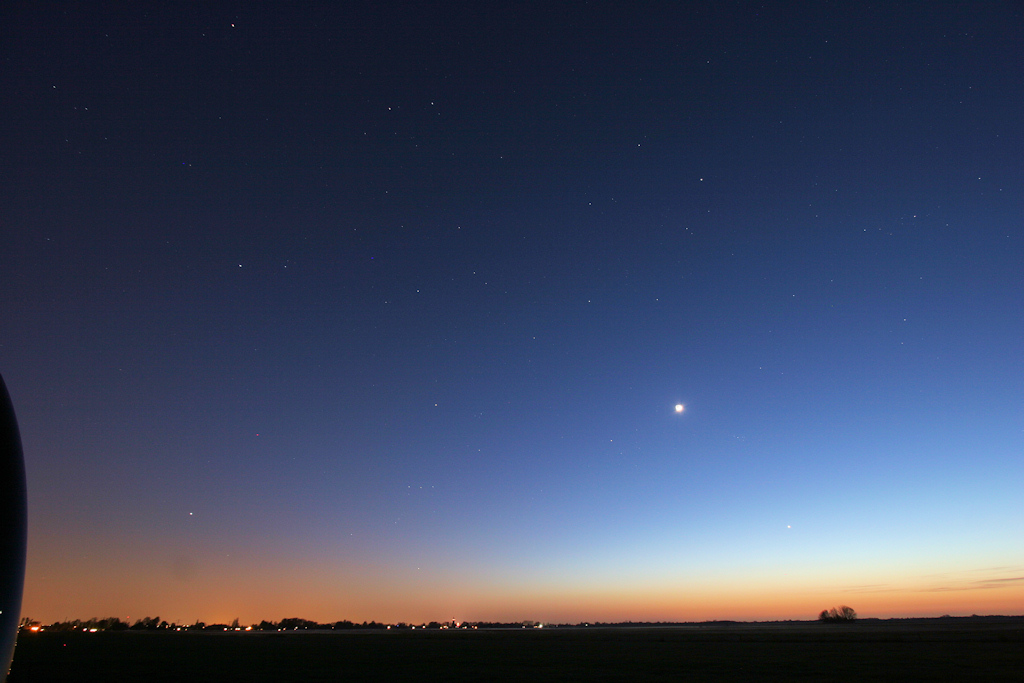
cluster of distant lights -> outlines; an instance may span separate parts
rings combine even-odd
[[[478,629],[478,625],[469,625],[463,626],[462,622],[453,621],[439,626],[439,630],[445,630],[450,628],[459,629],[467,628]],[[223,631],[253,631],[252,625],[245,627],[225,627]],[[27,629],[32,632],[41,632],[46,630],[42,626],[34,625]],[[543,623],[535,623],[530,626],[524,623],[522,628],[543,628]],[[82,632],[95,633],[101,629],[85,627],[81,629]],[[414,631],[418,628],[422,630],[426,630],[430,627],[423,625],[417,626],[413,625],[409,628]],[[176,631],[189,630],[188,627],[177,626],[172,630]],[[298,630],[297,627],[292,629],[284,629],[278,628],[277,631]],[[391,630],[393,625],[387,625],[385,630]]]
[[[250,626],[245,627],[225,627],[223,631],[252,631],[254,627]],[[34,632],[41,632],[46,630],[42,626],[34,625],[28,628],[29,631]],[[95,628],[84,627],[80,630],[83,632],[96,633],[101,629]],[[188,628],[186,627],[177,626],[173,630],[177,631],[188,630]]]

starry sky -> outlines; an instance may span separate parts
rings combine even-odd
[[[29,487],[29,549],[23,614],[39,619],[158,616],[183,622],[299,617],[324,621],[810,619],[832,604],[850,604],[863,616],[1024,613],[1024,165],[1024,5],[990,1],[878,3],[698,1],[650,4],[592,2],[6,3],[0,9],[0,366],[20,421]]]

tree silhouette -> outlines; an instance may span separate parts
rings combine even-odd
[[[845,605],[831,608],[831,610],[823,610],[818,617],[819,621],[832,623],[841,622],[851,622],[857,620],[857,615],[854,609]]]

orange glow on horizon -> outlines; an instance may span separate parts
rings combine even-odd
[[[794,580],[692,580],[685,583],[654,582],[644,585],[562,583],[539,585],[478,581],[456,576],[442,576],[406,583],[400,575],[376,580],[367,577],[383,575],[369,571],[354,574],[323,572],[318,577],[292,568],[275,572],[267,568],[243,575],[211,574],[191,582],[168,582],[156,593],[148,574],[141,572],[115,577],[79,575],[74,589],[54,590],[46,581],[30,577],[26,584],[23,615],[47,623],[67,619],[127,615],[156,616],[179,623],[229,623],[237,617],[243,625],[294,616],[327,623],[339,620],[419,623],[433,621],[537,621],[548,623],[735,620],[740,621],[814,620],[821,610],[842,604],[851,605],[861,617],[881,618],[981,614],[1024,614],[1024,582],[1008,582],[984,588],[963,584],[845,587]]]

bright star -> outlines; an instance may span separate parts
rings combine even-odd
[[[676,404],[675,408],[675,412],[678,414],[684,412],[685,408],[683,404]]]

